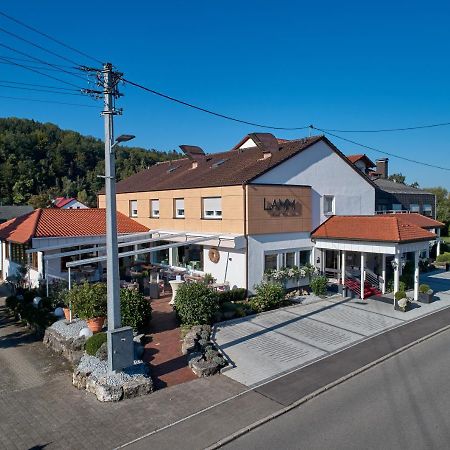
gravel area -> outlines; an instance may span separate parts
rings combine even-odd
[[[87,327],[86,321],[80,319],[76,319],[71,322],[66,321],[65,319],[61,319],[52,324],[49,328],[54,330],[63,336],[68,339],[75,338],[79,338],[79,333],[83,328]]]
[[[108,372],[107,363],[108,362],[99,360],[96,356],[84,355],[81,360],[77,368],[78,371],[87,373],[99,380],[101,379],[102,383],[112,386],[119,386],[128,381],[137,380],[144,376],[148,376],[148,366],[141,360],[135,360],[133,366],[131,366],[118,373],[112,373]]]

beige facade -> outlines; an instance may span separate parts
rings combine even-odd
[[[244,234],[244,187],[240,186],[235,186],[171,190],[167,191],[159,191],[128,193],[117,194],[117,210],[130,217],[130,201],[137,200],[138,216],[132,218],[151,229],[174,230],[208,233],[221,233]],[[207,219],[203,218],[203,198],[221,197],[222,217]],[[184,199],[185,218],[175,218],[175,199]],[[151,218],[150,203],[151,199],[159,201],[160,214],[158,218]],[[98,207],[105,208],[105,195],[98,195]]]
[[[132,216],[135,220],[151,229],[188,231],[201,233],[262,234],[311,231],[311,187],[299,186],[259,185],[234,186],[143,192],[117,194],[117,210],[126,215],[131,216],[131,202],[137,202],[137,216]],[[222,214],[220,218],[205,218],[203,207],[204,198],[220,198]],[[175,205],[176,199],[184,199],[184,218],[176,218]],[[159,218],[151,217],[151,200],[159,200]],[[98,207],[105,208],[105,195],[98,195]]]

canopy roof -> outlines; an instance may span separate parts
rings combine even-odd
[[[332,216],[313,231],[311,237],[315,239],[350,240],[373,242],[384,242],[401,243],[432,240],[436,238],[436,234],[429,232],[418,224],[426,222],[415,214],[387,214],[385,215],[361,216]],[[438,224],[441,222],[433,221]],[[430,227],[438,227],[434,225]]]
[[[12,219],[0,225],[0,239],[17,243],[26,243],[32,238],[59,237],[70,237],[106,235],[106,216],[105,209],[90,208],[84,209],[50,209],[37,209],[30,213],[20,217]],[[149,231],[149,229],[121,213],[117,213],[117,225],[119,234],[136,233]]]

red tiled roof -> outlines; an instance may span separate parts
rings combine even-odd
[[[71,202],[77,199],[73,198],[71,198],[57,197],[55,200],[54,206],[57,208],[61,208]]]
[[[11,220],[0,225],[0,239],[21,243],[25,243],[34,237],[70,237],[79,236],[102,235],[106,234],[106,222],[105,209],[53,209],[38,209],[24,216]],[[118,234],[145,232],[149,229],[121,213],[117,213]]]
[[[24,243],[29,241],[34,235],[39,218],[41,209],[37,209],[29,213],[16,218],[11,219],[4,223],[0,224],[0,239],[18,243]]]
[[[355,154],[353,155],[347,155],[347,158],[354,164],[358,161],[362,159],[364,159],[368,167],[373,167],[376,165],[364,154]]]
[[[311,137],[283,142],[279,140],[279,150],[272,153],[270,157],[264,159],[262,149],[256,146],[243,149],[236,148],[226,152],[205,155],[205,157],[197,160],[197,167],[192,169],[192,162],[186,158],[156,164],[117,183],[116,188],[118,193],[144,192],[164,190],[239,185],[248,183],[285,161],[310,147],[317,142],[322,141],[329,145],[346,163],[369,183],[373,185],[372,181],[360,171],[324,136],[313,136]]]
[[[312,238],[346,240],[393,242],[397,243],[430,240],[436,238],[435,234],[423,229],[412,221],[408,222],[402,215],[394,215],[352,216],[333,216],[319,226],[311,235]]]
[[[420,227],[425,229],[434,228],[441,228],[445,226],[445,224],[431,218],[418,213],[409,213],[407,214],[388,214],[388,216],[397,216],[400,222],[406,223],[413,224]]]

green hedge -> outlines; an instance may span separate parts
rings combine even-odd
[[[247,297],[247,290],[244,288],[234,288],[234,289],[227,291],[219,292],[217,293],[218,297],[219,304],[222,304],[228,302],[233,302],[245,300]]]
[[[52,313],[51,303],[49,299],[41,296],[41,302],[38,308],[33,306],[33,299],[39,294],[35,291],[28,291],[22,293],[23,300],[19,300],[16,295],[10,296],[6,298],[5,303],[6,306],[14,315],[18,319],[23,323],[41,329],[45,329],[57,320],[55,316]]]
[[[442,254],[438,256],[437,255],[436,262],[443,263],[450,263],[450,252],[446,252]]]
[[[326,277],[322,275],[318,275],[313,277],[310,282],[310,286],[313,293],[318,296],[326,295],[327,291],[327,283],[328,281]]]
[[[132,290],[123,288],[120,291],[121,314],[122,326],[128,326],[132,327],[134,331],[142,331],[149,323],[152,313],[152,309],[149,301],[145,299],[143,295],[136,290]]]
[[[263,282],[255,286],[255,296],[250,300],[251,308],[256,312],[261,312],[266,311],[280,307],[283,304],[285,296],[285,291],[283,287],[280,283],[268,282]]]
[[[95,356],[98,350],[101,346],[103,343],[107,342],[107,334],[104,332],[100,332],[95,334],[87,339],[85,345],[85,349],[86,353],[92,356]]]
[[[176,294],[174,307],[180,320],[183,325],[199,325],[212,323],[215,316],[219,309],[219,303],[217,293],[203,283],[186,283],[179,286]]]

